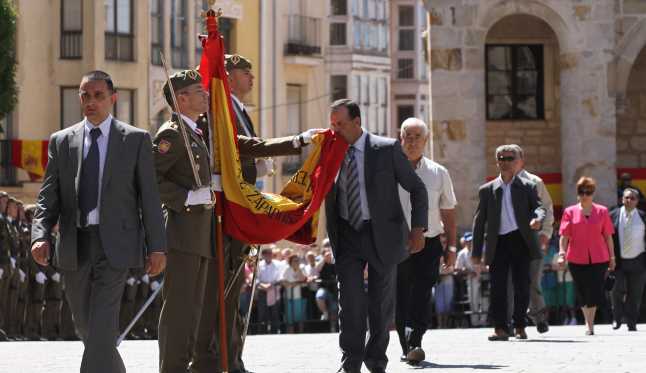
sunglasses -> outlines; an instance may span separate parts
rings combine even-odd
[[[511,162],[515,160],[516,158],[513,156],[500,156],[496,159],[500,162]]]
[[[594,190],[587,189],[583,189],[578,191],[578,195],[583,195],[590,196],[594,194]]]
[[[624,196],[623,198],[627,200],[635,200],[638,199],[632,196]]]

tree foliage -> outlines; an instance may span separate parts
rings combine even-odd
[[[15,80],[16,64],[16,24],[17,14],[12,0],[0,0],[0,120],[8,114],[14,109],[17,99],[17,88]]]

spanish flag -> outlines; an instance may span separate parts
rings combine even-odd
[[[202,40],[203,52],[200,67],[203,85],[210,94],[210,111],[212,131],[215,135],[213,144],[215,165],[215,170],[219,171],[224,195],[220,194],[217,201],[223,208],[223,226],[226,233],[238,240],[253,244],[264,244],[286,239],[299,243],[307,244],[315,241],[318,222],[318,213],[320,206],[333,184],[345,155],[348,145],[342,138],[327,130],[313,137],[311,153],[301,168],[291,179],[280,194],[265,193],[260,191],[252,184],[245,182],[243,178],[237,142],[237,134],[232,106],[230,90],[225,69],[223,40],[218,31],[216,17],[207,14],[207,25],[208,37]]]
[[[23,169],[28,172],[32,181],[42,178],[44,175],[47,162],[48,152],[48,141],[36,140],[11,140],[12,158],[12,166]]]

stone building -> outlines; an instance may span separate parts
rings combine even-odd
[[[545,177],[557,204],[566,206],[576,201],[575,183],[580,176],[593,176],[597,181],[597,201],[607,205],[616,205],[616,182],[618,170],[629,170],[641,179],[646,162],[646,1],[641,0],[425,0],[424,4],[429,16],[430,82],[430,113],[433,129],[432,150],[434,158],[448,167],[452,174],[460,203],[459,222],[461,227],[468,227],[477,204],[477,187],[489,177],[496,176],[494,148],[501,143],[517,143],[526,150],[527,169]]]

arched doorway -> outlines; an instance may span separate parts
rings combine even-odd
[[[562,204],[561,189],[561,122],[559,94],[560,90],[560,70],[559,66],[560,50],[558,38],[552,28],[540,18],[523,14],[506,16],[493,25],[487,33],[485,44],[485,72],[486,122],[485,139],[487,176],[491,178],[498,174],[493,154],[498,145],[514,143],[520,145],[525,153],[526,169],[541,176],[548,187],[557,208]]]
[[[617,115],[617,133],[616,137],[617,151],[617,165],[618,173],[629,172],[632,176],[634,185],[638,186],[642,191],[646,191],[646,84],[646,47],[643,47],[632,65],[627,81],[622,106]]]

